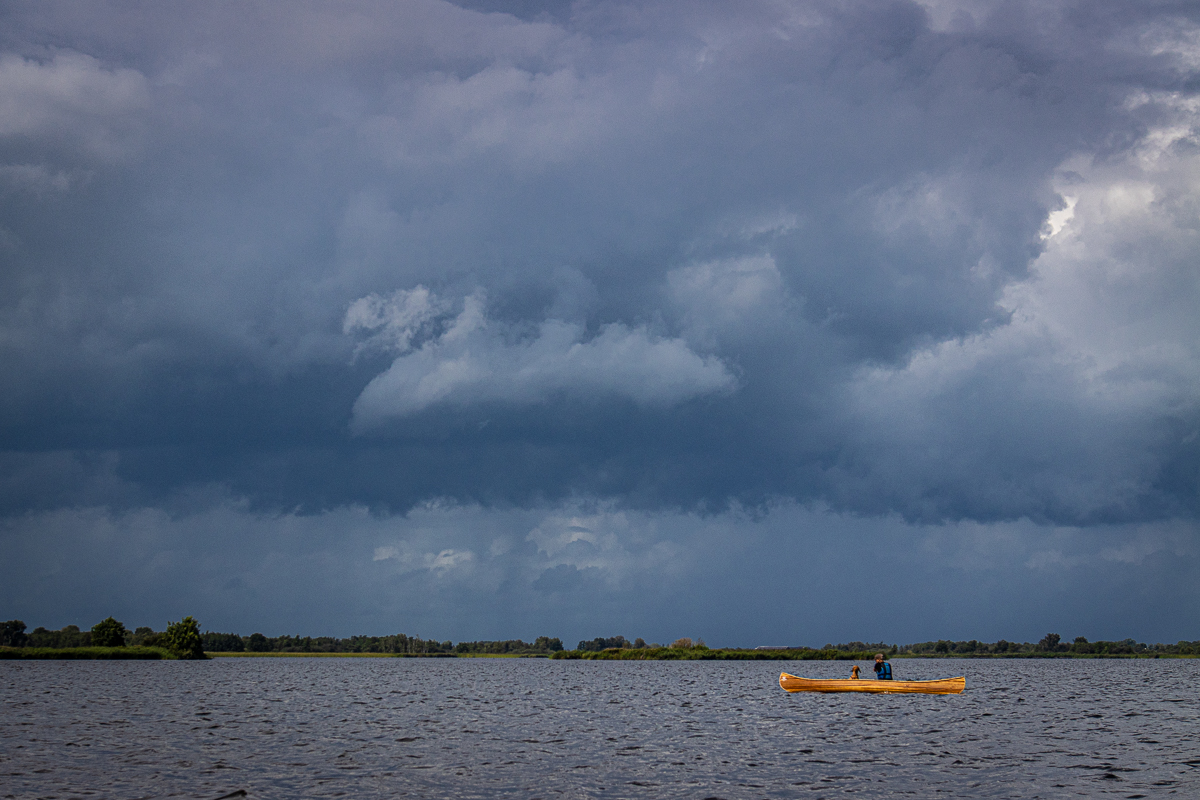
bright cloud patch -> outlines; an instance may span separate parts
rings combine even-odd
[[[435,553],[417,553],[407,542],[403,544],[377,547],[374,551],[373,562],[393,560],[410,569],[422,569],[440,574],[452,569],[474,562],[474,553],[468,550],[461,551],[448,548]]]
[[[1178,123],[1148,135],[1144,145],[1124,159],[1104,161],[1075,156],[1061,168],[1064,207],[1049,214],[1043,254],[1033,263],[1030,278],[1009,285],[1000,302],[1011,321],[988,331],[919,349],[902,366],[863,368],[851,386],[861,453],[868,454],[874,479],[885,492],[911,492],[904,501],[915,514],[952,515],[963,513],[951,503],[971,504],[975,513],[1098,519],[1132,516],[1165,485],[1189,480],[1184,472],[1200,428],[1200,275],[1196,268],[1195,249],[1200,237],[1195,186],[1200,185],[1200,158],[1194,154],[1200,120],[1195,109],[1173,97],[1142,98]]]
[[[347,331],[364,330],[370,333],[369,343],[401,352],[390,368],[370,382],[354,405],[354,426],[359,431],[439,405],[463,406],[489,402],[528,404],[545,402],[557,395],[623,397],[643,406],[671,406],[699,396],[732,391],[736,380],[720,359],[696,355],[682,339],[657,337],[644,328],[615,323],[602,326],[596,335],[588,337],[582,325],[552,319],[541,322],[532,334],[521,338],[515,329],[488,319],[482,294],[467,296],[458,315],[437,322],[438,302],[426,289],[422,287],[387,298],[373,296],[354,302],[344,323]]]
[[[689,559],[676,542],[660,540],[658,534],[645,518],[618,511],[603,511],[594,514],[567,516],[553,514],[546,516],[525,538],[537,547],[538,560],[545,568],[533,586],[541,592],[576,589],[580,578],[590,572],[611,588],[625,584],[638,575],[655,575],[662,579],[677,577]]]

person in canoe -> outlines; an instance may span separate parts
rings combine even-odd
[[[880,653],[875,656],[874,670],[876,674],[876,678],[882,680],[892,680],[892,671],[890,663],[884,660],[884,655]]]
[[[853,665],[852,670],[851,679],[858,679],[860,670],[858,665]]]

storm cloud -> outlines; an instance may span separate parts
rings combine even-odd
[[[1054,624],[1065,635],[1195,639],[1200,493],[1200,13],[1186,4],[926,2],[407,2],[150,6],[122,3],[7,5],[0,18],[0,537],[30,568],[0,590],[0,608],[33,624],[85,623],[118,607],[137,625],[190,612],[211,628],[340,634],[401,630],[441,638],[701,636],[739,644],[952,637],[1038,639]],[[829,601],[842,588],[867,598],[885,586],[926,622]],[[823,620],[759,620],[783,597],[821,611]],[[1074,598],[1100,581],[1122,610],[1104,614]],[[1143,587],[1171,586],[1165,609]],[[130,575],[140,575],[137,601],[122,596]]]

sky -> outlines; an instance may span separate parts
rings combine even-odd
[[[1046,634],[1160,642],[1200,638],[1200,7],[1186,2],[921,0],[889,1],[355,0],[296,3],[8,2],[0,8],[0,618],[53,628],[115,616],[130,628],[195,616],[206,630],[340,636],[402,632],[440,640],[632,637],[742,646],[948,639],[1036,641]]]

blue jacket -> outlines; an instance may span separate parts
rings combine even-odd
[[[886,661],[882,662],[877,662],[874,666],[877,678],[883,680],[892,680],[892,672],[890,664]]]

